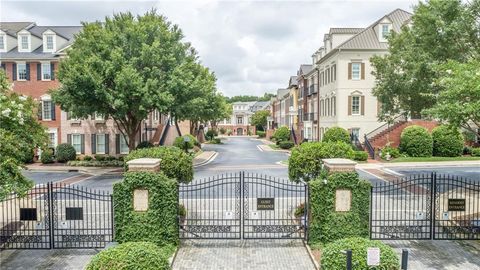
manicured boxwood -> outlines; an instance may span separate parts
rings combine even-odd
[[[257,129],[256,133],[260,138],[264,138],[266,136],[266,132],[264,131],[258,131]]]
[[[290,180],[297,182],[301,180],[305,181],[309,181],[318,177],[323,165],[322,159],[329,158],[353,158],[354,152],[351,145],[344,142],[305,142],[292,150],[289,160],[289,168],[288,166]]]
[[[432,156],[433,146],[433,141],[432,137],[426,128],[417,125],[413,125],[405,128],[402,132],[400,140],[400,151],[412,157],[428,157]]]
[[[382,159],[386,159],[387,152],[389,154],[391,158],[397,158],[401,156],[399,149],[394,147],[388,146],[384,146],[380,151],[380,156]]]
[[[174,141],[173,146],[185,150],[185,146],[187,145],[188,149],[192,149],[197,145],[198,147],[198,143],[196,139],[193,135],[188,134],[186,135],[177,137]],[[184,142],[184,136],[188,136],[190,139],[191,140],[187,143]]]
[[[161,171],[168,177],[177,179],[177,181],[182,182],[188,182],[192,181],[193,177],[193,157],[187,154],[181,149],[176,147],[171,147],[161,146],[159,147],[147,148],[131,151],[128,155],[124,157],[125,165],[125,170],[129,169],[128,168],[127,162],[134,159],[141,158],[161,158]]]
[[[56,158],[58,162],[65,162],[69,161],[77,159],[76,158],[76,153],[75,149],[72,145],[65,143],[61,144],[59,144],[56,148]]]
[[[352,269],[375,269],[396,270],[400,268],[399,259],[393,249],[389,246],[379,241],[371,240],[359,237],[353,237],[351,238],[341,239],[326,245],[322,248],[321,267],[322,269],[335,270],[344,270],[346,266],[346,258],[343,252],[346,250],[352,250]],[[367,249],[373,247],[380,248],[380,265],[375,267],[371,267],[367,265]]]
[[[53,155],[53,151],[51,149],[47,149],[43,151],[42,150],[41,157],[41,162],[44,164],[53,163],[54,161]]]
[[[472,156],[480,157],[480,148],[472,148],[471,153]]]
[[[149,148],[154,147],[154,146],[151,142],[147,141],[143,141],[139,143],[136,147],[136,149]]]
[[[160,246],[171,245],[178,245],[178,239],[177,213],[178,201],[178,183],[173,179],[169,178],[162,173],[148,172],[126,172],[123,181],[115,184],[113,188],[115,241],[120,243],[136,241],[146,241],[155,243]],[[138,212],[133,210],[133,194],[134,190],[139,188],[148,190],[149,197],[148,210],[145,212]]]
[[[289,128],[284,126],[282,127],[281,127],[276,130],[275,131],[272,137],[273,138],[274,138],[278,145],[281,141],[288,141],[290,138],[290,130],[288,129]]]
[[[93,167],[121,167],[125,166],[123,161],[115,160],[104,160],[100,161],[96,160],[79,160],[81,161],[73,160],[75,161],[70,161],[66,163],[70,166]]]
[[[290,141],[282,141],[279,143],[279,147],[283,149],[290,149],[295,146],[294,142]]]
[[[95,255],[87,266],[86,270],[104,270],[108,269],[123,270],[150,269],[153,270],[166,270],[171,269],[168,260],[171,248],[160,248],[155,244],[147,242],[128,242],[130,243],[125,243],[106,249]]]
[[[330,174],[327,178],[327,184],[321,177],[309,182],[310,206],[311,215],[309,231],[309,243],[327,243],[335,241],[339,239],[350,237],[367,237],[369,234],[369,216],[370,194],[371,185],[369,181],[361,180],[356,172],[351,173],[336,173]],[[347,189],[351,191],[351,209],[347,212],[335,212],[335,198],[337,189]]]
[[[357,161],[367,161],[368,159],[368,153],[364,151],[354,151],[353,159]]]
[[[350,137],[350,135],[347,130],[344,129],[340,127],[332,127],[326,131],[323,137],[322,142],[335,142],[339,141],[344,142],[348,144],[351,144]]]
[[[217,135],[218,137],[218,132],[214,129],[209,129],[205,134],[205,138],[208,140],[213,140]]]
[[[464,139],[461,133],[456,129],[444,125],[436,127],[432,130],[433,148],[433,156],[453,157],[462,155],[464,143]]]

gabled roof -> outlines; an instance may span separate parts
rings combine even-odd
[[[289,80],[289,87],[296,85],[295,86],[297,85],[297,76],[291,76]]]
[[[298,70],[302,73],[300,74],[306,74],[310,72],[313,68],[313,65],[309,64],[302,64],[301,66],[300,64],[300,69]]]
[[[73,39],[74,35],[79,32],[81,31],[82,27],[80,26],[35,26],[28,30],[32,33],[32,34],[41,38],[43,33],[48,30],[50,30],[54,32],[58,35],[68,40],[69,40]]]
[[[356,34],[365,29],[363,28],[330,28],[329,34]]]
[[[16,33],[24,29],[27,29],[32,26],[35,25],[33,22],[0,22],[0,29],[6,33],[12,36],[16,37]]]

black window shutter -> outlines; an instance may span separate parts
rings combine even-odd
[[[109,134],[105,134],[105,154],[107,154],[108,155],[110,151],[109,150]]]
[[[55,105],[55,104],[52,100],[51,102],[51,120],[56,120]]]
[[[55,75],[54,68],[54,63],[51,63],[51,80],[55,80],[54,73]]]
[[[81,136],[81,154],[84,154],[85,152],[85,135],[83,134],[79,135]]]
[[[5,73],[6,71],[6,66],[4,62],[3,64],[2,62],[1,67],[4,71]]]
[[[29,81],[30,79],[30,64],[28,63],[26,63],[26,80]]]
[[[67,134],[67,143],[71,145],[72,143],[72,135],[71,134]]]
[[[116,134],[115,140],[116,154],[120,154],[120,134]]]
[[[42,78],[41,79],[42,74],[41,69],[41,63],[38,63],[37,66],[37,80],[41,80]]]
[[[42,107],[43,103],[44,102],[40,101],[38,107],[38,113],[37,111],[38,120],[42,120],[42,116],[43,106]]]
[[[12,79],[13,81],[17,80],[17,68],[16,63],[13,63],[12,68]]]
[[[91,134],[91,150],[92,154],[96,154],[96,134]]]

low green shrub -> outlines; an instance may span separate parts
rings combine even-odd
[[[309,181],[318,177],[321,171],[323,162],[322,159],[329,158],[352,158],[354,154],[351,144],[348,144],[344,142],[305,142],[292,150],[289,160],[289,165],[288,169],[289,173],[289,177],[291,181],[297,182],[301,180],[305,181]]]
[[[196,144],[198,147],[198,143],[196,139],[193,135],[188,134],[186,135],[177,137],[174,141],[173,146],[185,150],[185,147],[187,147],[187,149],[193,149]],[[186,143],[185,144],[184,137],[186,136],[190,138],[190,140]]]
[[[463,151],[463,155],[471,155],[472,151],[472,147],[470,146],[464,146],[462,153]]]
[[[89,161],[93,160],[93,157],[87,155],[83,157],[83,161]]]
[[[70,166],[93,167],[121,167],[125,166],[123,161],[115,160],[101,160],[103,161],[95,160],[78,160],[73,161],[70,161],[66,163]]]
[[[382,159],[386,159],[387,152],[389,154],[391,158],[397,158],[401,156],[399,149],[394,147],[388,146],[384,146],[380,151],[380,156]]]
[[[473,156],[480,157],[480,148],[472,148],[471,155]]]
[[[162,249],[153,243],[145,242],[128,242],[103,250],[94,256],[87,266],[86,270],[104,270],[108,269],[123,270],[145,269],[158,270],[166,270],[171,269],[168,259],[171,255],[169,251],[171,248]]]
[[[232,135],[232,130],[229,129],[228,128],[226,132],[228,136],[229,134],[229,136]]]
[[[364,238],[355,237],[351,238],[341,239],[325,245],[322,251],[321,263],[322,269],[335,270],[344,270],[346,266],[346,261],[344,251],[347,250],[352,250],[352,265],[353,269],[376,269],[395,270],[400,268],[399,259],[393,249],[389,246],[379,241],[371,240]],[[380,248],[380,265],[373,268],[367,265],[367,249],[373,247]]]
[[[294,214],[295,218],[296,216],[297,218],[305,215],[305,205],[306,204],[302,203],[296,207]]]
[[[226,129],[223,127],[222,126],[219,130],[220,134],[224,135],[226,133]]]
[[[161,170],[167,177],[174,178],[181,182],[188,182],[192,181],[193,177],[193,157],[185,153],[181,148],[175,147],[158,146],[158,147],[140,149],[132,151],[128,155],[124,157],[125,165],[125,170],[127,170],[127,162],[134,159],[141,158],[157,158],[161,159],[161,165],[160,163]]]
[[[406,127],[402,132],[400,140],[400,151],[412,157],[428,157],[432,156],[433,148],[433,140],[427,129],[423,127],[415,125],[411,125],[413,126]]]
[[[217,136],[218,136],[218,132],[217,131],[213,129],[209,129],[205,134],[205,137],[206,139],[211,141],[212,140]]]
[[[222,142],[220,138],[215,138],[209,142],[213,143],[211,144],[222,144]]]
[[[461,156],[463,152],[464,140],[463,136],[457,129],[449,127],[444,125],[436,127],[432,130],[433,148],[433,155],[436,156],[450,157]]]
[[[61,143],[63,144],[59,144],[56,149],[56,157],[57,161],[62,163],[76,159],[76,152],[75,148],[71,145],[66,143]]]
[[[368,153],[364,151],[354,151],[353,158],[354,160],[359,161],[367,161],[368,159]]]
[[[54,161],[53,155],[53,151],[50,149],[45,149],[41,154],[41,160],[42,164],[46,164],[53,163]]]
[[[262,138],[266,137],[266,132],[264,131],[258,131],[257,129],[256,134],[261,138]]]
[[[107,161],[111,161],[118,160],[115,156],[108,155],[106,156],[105,157],[106,162]]]
[[[136,147],[136,149],[149,148],[154,147],[154,146],[151,142],[147,141],[143,141],[139,143]]]
[[[94,155],[96,161],[104,161],[106,160],[106,156],[105,155],[97,154],[98,155]]]
[[[283,149],[290,149],[295,146],[294,142],[290,141],[280,141],[279,143],[279,147]]]
[[[326,131],[323,137],[322,142],[335,142],[339,141],[344,142],[348,144],[351,144],[350,135],[347,130],[344,129],[340,127],[332,127]]]
[[[288,141],[290,137],[290,130],[288,129],[289,128],[284,126],[282,127],[281,127],[276,130],[275,131],[272,137],[273,138],[274,138],[278,145],[280,141]]]

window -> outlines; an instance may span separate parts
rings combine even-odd
[[[326,115],[329,116],[330,116],[330,101],[327,97],[325,104],[326,110]]]
[[[21,49],[24,50],[29,50],[29,36],[27,35],[22,35],[20,36],[21,40]]]
[[[53,108],[52,107],[52,102],[49,100],[44,100],[46,101],[42,101],[42,119],[45,120],[53,120],[51,119],[52,115],[52,109],[55,109]]]
[[[48,147],[51,148],[55,148],[56,146],[56,133],[52,132],[49,132],[48,134],[49,138]]]
[[[51,80],[51,66],[50,62],[45,62],[47,63],[42,63],[41,68],[42,76],[42,80],[47,81]]]
[[[331,69],[331,78],[332,76],[331,80],[332,82],[336,81],[336,65],[333,65]]]
[[[329,67],[326,71],[326,83],[329,84],[330,82],[330,71]]]
[[[237,124],[243,124],[243,117],[237,117]]]
[[[351,131],[352,136],[357,139],[359,138],[360,134],[360,129],[358,128],[352,128]]]
[[[17,63],[17,76],[18,80],[27,80],[27,67],[26,63]]]
[[[96,153],[99,154],[105,154],[105,143],[106,145],[105,138],[105,134],[96,134]]]
[[[77,154],[80,154],[81,152],[81,135],[79,134],[72,134],[72,145],[74,148]]]
[[[46,44],[47,50],[54,50],[54,39],[53,35],[46,35]]]
[[[335,116],[336,114],[336,98],[334,97],[333,96],[331,101],[332,111],[332,115]]]
[[[320,102],[320,108],[321,106],[320,111],[320,115],[323,116],[324,116],[324,109],[325,111],[324,106],[324,102],[323,98]]]
[[[128,140],[125,136],[121,135],[120,136],[120,154],[127,154],[129,153]]]
[[[355,80],[360,80],[360,75],[361,63],[352,63],[352,79]]]
[[[105,120],[105,118],[102,114],[96,113],[94,113],[94,120],[101,121],[101,120]]]
[[[387,24],[383,24],[381,27],[381,36],[383,40],[387,40],[386,39],[389,33],[389,25]]]
[[[352,96],[352,105],[351,112],[352,110],[352,115],[360,115],[360,96]]]
[[[0,37],[0,51],[6,51],[5,37],[7,37],[3,34],[1,34]]]
[[[158,110],[154,110],[154,120],[157,121],[159,120],[160,116],[160,114]]]

